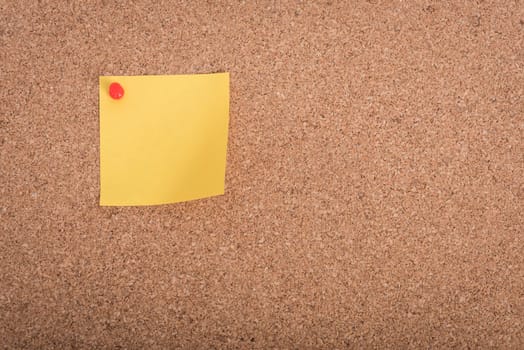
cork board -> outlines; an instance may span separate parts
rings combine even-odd
[[[105,1],[33,1],[3,2],[0,6],[1,77],[0,92],[0,341],[4,348],[205,348],[325,348],[524,348],[524,217],[524,5],[522,1],[373,1],[225,1],[131,2]],[[103,75],[183,74],[230,71],[231,75],[230,123],[225,196],[172,205],[145,207],[99,207],[98,76]]]

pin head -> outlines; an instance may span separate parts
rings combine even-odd
[[[118,99],[122,98],[124,94],[124,90],[122,86],[118,83],[116,82],[114,82],[110,84],[109,88],[109,92],[110,96],[114,99]]]

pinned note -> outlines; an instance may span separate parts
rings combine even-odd
[[[229,114],[229,73],[159,76],[102,76],[99,81],[100,107],[100,206],[131,206],[164,204],[191,200],[223,194],[224,190]]]

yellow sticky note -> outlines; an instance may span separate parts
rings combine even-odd
[[[210,74],[155,76],[102,76],[99,81],[100,115],[100,205],[118,206],[153,205],[185,201],[223,194],[224,189],[229,113],[229,73]],[[114,100],[109,93],[109,87],[115,81],[124,88],[124,96]]]

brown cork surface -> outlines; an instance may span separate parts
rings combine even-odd
[[[262,1],[81,1],[4,1],[0,5],[0,344],[5,348],[219,349],[470,348],[524,348],[524,5],[522,1]],[[231,113],[225,195],[181,204],[150,207],[99,207],[99,151],[98,76],[105,75],[176,74],[222,72],[231,72]]]

